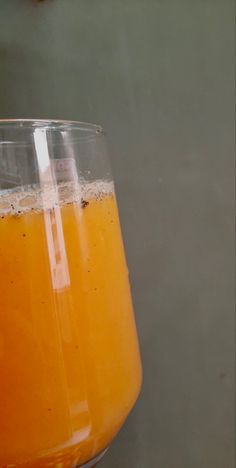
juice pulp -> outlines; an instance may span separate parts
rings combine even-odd
[[[112,193],[73,203],[42,210],[24,210],[15,214],[10,213],[0,214],[0,467],[69,467],[81,464],[94,457],[109,445],[123,423],[135,401],[139,392],[141,377],[141,368],[127,272],[115,199]]]

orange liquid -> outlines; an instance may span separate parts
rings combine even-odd
[[[139,393],[141,378],[141,368],[127,272],[115,199],[111,194],[98,199],[92,198],[85,208],[76,203],[41,212],[29,211],[17,216],[6,215],[0,219],[0,467],[70,467],[74,464],[81,464],[94,457],[108,446],[120,428],[132,407]]]

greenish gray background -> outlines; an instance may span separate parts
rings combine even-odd
[[[29,0],[0,0],[0,118],[25,117],[78,119],[102,124],[107,131],[131,276],[138,328],[141,342],[144,371],[144,384],[139,402],[101,466],[111,468],[234,468],[234,447],[235,443],[234,420],[235,325],[234,316],[234,238],[233,214],[234,188],[234,2],[229,0],[49,0],[37,6]]]

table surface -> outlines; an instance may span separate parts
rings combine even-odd
[[[233,206],[234,192],[234,2],[230,0],[125,0],[90,2],[86,0],[49,0],[37,6],[29,0],[2,0],[0,19],[0,99],[1,117],[29,117],[77,119],[101,123],[107,131],[117,189],[141,346],[144,371],[143,389],[138,403],[101,466],[109,468],[234,468],[234,260]]]

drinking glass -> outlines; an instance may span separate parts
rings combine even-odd
[[[107,157],[104,134],[99,126],[77,122],[55,121],[12,120],[0,122],[0,467],[15,468],[50,468],[92,467],[100,460],[121,427],[137,398],[141,382],[141,367],[126,264],[112,179]]]

